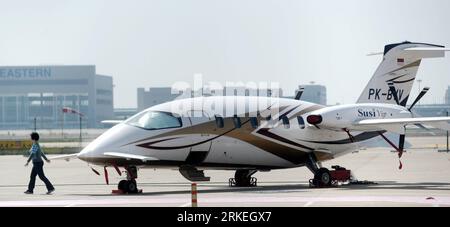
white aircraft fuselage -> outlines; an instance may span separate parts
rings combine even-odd
[[[290,99],[258,97],[218,97],[212,96],[178,100],[149,108],[128,120],[113,127],[86,147],[78,156],[82,160],[103,166],[109,166],[113,165],[122,166],[132,165],[153,168],[177,168],[184,165],[192,165],[202,169],[249,169],[266,170],[299,167],[304,165],[309,153],[314,153],[319,161],[325,161],[356,150],[365,142],[379,136],[378,130],[367,128],[361,128],[361,132],[353,131],[353,142],[345,131],[340,130],[352,123],[348,119],[360,120],[411,117],[411,113],[404,107],[388,104],[381,104],[349,105],[334,107],[327,107],[307,102]],[[165,129],[149,129],[133,124],[133,119],[147,113],[167,113],[180,121],[179,126]],[[323,115],[323,122],[333,122],[328,126],[323,128],[312,125],[307,122],[308,115]],[[224,113],[225,109],[204,108],[205,104],[212,104],[219,106],[219,102],[229,107],[242,106],[240,112]],[[149,158],[144,161],[137,159],[110,156],[111,153],[116,154],[130,154]],[[181,112],[172,110],[181,105],[185,107]],[[217,124],[219,118],[223,118],[223,125]],[[258,120],[256,125],[251,122],[251,118]],[[241,126],[234,124],[238,118]],[[200,113],[201,117],[192,115]],[[359,130],[356,126],[352,130]]]

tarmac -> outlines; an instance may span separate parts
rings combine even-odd
[[[346,206],[392,206],[396,207],[419,206],[450,206],[450,154],[432,149],[411,149],[402,157],[403,169],[399,170],[399,161],[397,155],[386,148],[376,148],[353,153],[324,163],[324,168],[338,165],[351,169],[353,174],[360,180],[376,181],[377,185],[343,185],[333,188],[310,188],[308,181],[313,176],[306,167],[257,173],[253,176],[258,177],[258,186],[250,188],[236,188],[228,186],[228,179],[234,175],[234,171],[205,171],[206,175],[211,177],[211,182],[198,182],[198,206],[241,207],[283,207]],[[140,195],[115,195],[110,192],[117,188],[117,183],[122,179],[113,168],[109,168],[110,185],[106,185],[104,178],[93,173],[88,165],[80,160],[65,161],[56,160],[44,166],[47,177],[54,183],[56,190],[53,195],[45,195],[46,189],[38,178],[34,195],[24,195],[32,166],[24,167],[27,158],[20,156],[0,156],[0,207],[48,207],[89,207],[96,206],[107,207],[114,206],[137,207],[141,206],[176,207],[191,207],[191,183],[182,177],[178,170],[144,169],[139,170],[138,187],[144,191]],[[95,167],[99,172],[103,174],[102,167]]]

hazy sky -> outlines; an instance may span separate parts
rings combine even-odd
[[[382,50],[385,44],[407,40],[440,44],[450,46],[450,1],[446,0],[273,0],[133,0],[126,1],[100,0],[38,0],[0,0],[0,65],[81,64],[93,64],[97,66],[97,73],[115,76],[115,107],[136,107],[136,87],[170,86],[177,81],[192,82],[194,73],[202,73],[205,80],[224,82],[229,81],[258,81],[279,82],[286,94],[292,94],[297,85],[313,81],[328,86],[328,103],[354,103],[372,75],[381,60],[380,56],[366,57],[367,53]],[[446,59],[431,59],[423,61],[418,77],[423,79],[422,86],[426,85],[432,88],[422,103],[442,102],[445,91],[450,82],[450,52]],[[413,96],[417,94],[418,88],[416,83]]]

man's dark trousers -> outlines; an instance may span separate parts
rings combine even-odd
[[[48,191],[54,190],[54,187],[46,177],[44,173],[43,168],[44,163],[42,162],[35,162],[37,163],[33,163],[33,166],[32,171],[30,177],[30,181],[28,187],[28,191],[33,192],[35,186],[36,176],[38,175],[40,179],[44,182],[46,186]]]

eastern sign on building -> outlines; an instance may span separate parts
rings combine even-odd
[[[0,79],[47,79],[52,77],[52,70],[50,67],[46,67],[26,68],[21,67],[19,68],[0,68]]]

